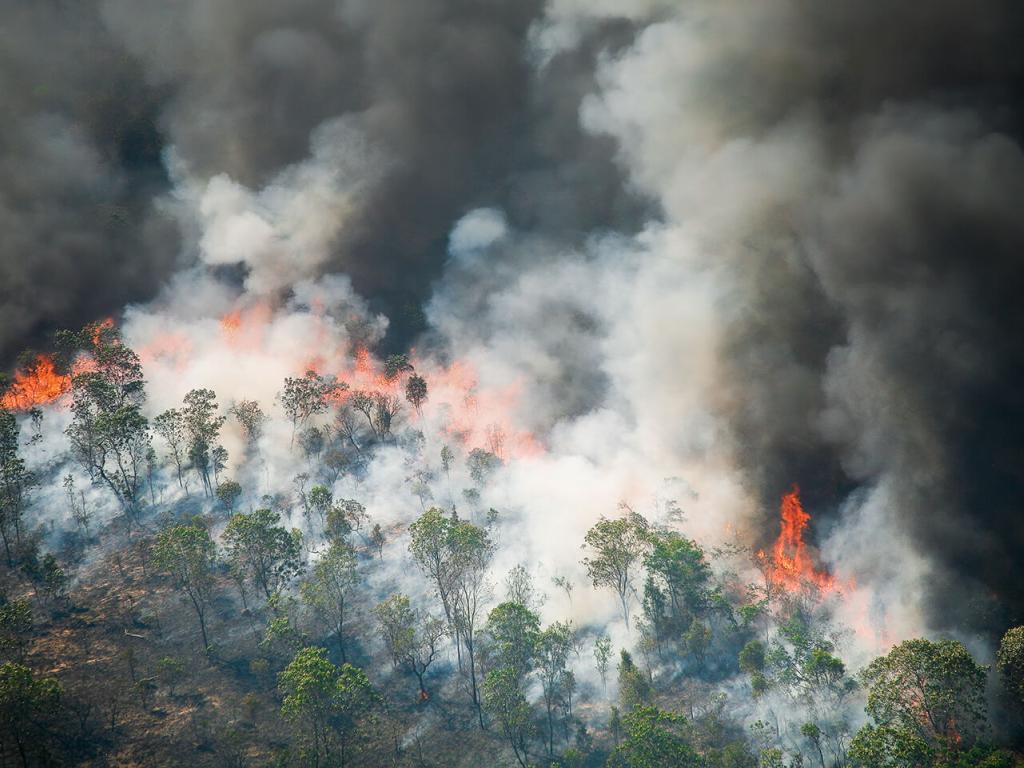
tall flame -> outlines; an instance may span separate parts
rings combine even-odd
[[[71,377],[57,373],[53,360],[49,355],[39,354],[31,364],[15,372],[12,383],[0,399],[0,407],[9,410],[26,411],[57,399],[70,389]]]
[[[800,502],[798,486],[794,485],[792,490],[783,496],[780,510],[781,530],[770,555],[761,550],[756,554],[771,584],[787,591],[796,591],[811,585],[824,593],[835,587],[835,578],[827,572],[816,568],[804,540],[804,532],[811,519]]]

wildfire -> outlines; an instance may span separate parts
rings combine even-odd
[[[53,360],[49,355],[39,354],[32,363],[25,368],[17,370],[7,391],[0,399],[0,404],[4,409],[25,411],[53,401],[60,397],[70,389],[71,377],[57,373]]]
[[[830,592],[835,586],[835,578],[827,572],[816,568],[802,536],[812,517],[803,509],[799,497],[799,489],[795,484],[793,489],[782,497],[781,513],[781,531],[769,555],[762,549],[756,555],[766,573],[766,578],[774,585],[789,591],[796,591],[810,585],[820,592]]]

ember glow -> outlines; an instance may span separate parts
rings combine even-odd
[[[827,572],[816,567],[804,539],[804,532],[812,518],[801,505],[798,486],[794,485],[792,490],[782,497],[780,513],[781,531],[769,555],[763,550],[758,551],[757,557],[769,583],[786,591],[794,592],[810,587],[822,593],[832,591],[836,585],[835,578]]]

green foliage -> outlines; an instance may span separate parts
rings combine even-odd
[[[237,513],[232,516],[223,534],[223,540],[227,556],[232,567],[237,573],[247,575],[267,599],[302,571],[301,550],[301,533],[296,530],[290,531],[279,525],[280,515],[270,509],[262,508],[250,513]]]
[[[348,664],[337,667],[329,661],[323,648],[309,647],[299,651],[278,678],[282,698],[281,715],[293,725],[316,757],[318,765],[331,765],[336,758],[344,765],[345,755],[362,722],[377,706],[379,697],[363,671]]]
[[[19,661],[23,660],[30,640],[34,624],[31,603],[27,600],[16,600],[0,604],[0,657]]]
[[[233,512],[235,505],[243,490],[240,484],[233,480],[225,480],[218,485],[216,492],[216,496],[218,500],[228,512]]]
[[[1010,629],[1004,634],[997,653],[996,662],[997,667],[1003,679],[1005,688],[1020,704],[1024,704],[1024,626],[1019,626]]]
[[[585,535],[586,546],[595,553],[582,561],[594,586],[613,588],[619,597],[627,629],[629,625],[629,597],[636,567],[647,548],[649,527],[647,521],[638,514],[631,512],[624,517],[610,520],[602,517]]]
[[[179,525],[166,529],[158,534],[153,556],[156,566],[171,576],[177,588],[182,591],[195,610],[199,621],[204,649],[209,649],[210,643],[207,630],[206,615],[214,591],[217,550],[208,530],[199,521],[186,525]]]
[[[612,754],[607,763],[608,768],[664,768],[669,765],[675,768],[698,768],[703,765],[703,761],[691,744],[687,722],[684,717],[650,706],[643,705],[637,707],[623,717],[625,738]]]
[[[763,643],[758,640],[750,640],[744,645],[739,654],[738,660],[741,671],[751,674],[763,671],[765,664],[765,648]]]
[[[483,487],[502,464],[501,459],[493,453],[481,448],[474,448],[466,458],[466,464],[471,478],[478,487]]]
[[[137,515],[141,500],[141,489],[150,450],[150,439],[148,423],[141,410],[146,395],[141,363],[136,353],[123,344],[113,329],[100,329],[95,326],[87,326],[79,335],[63,333],[86,349],[93,362],[92,367],[72,375],[72,421],[65,432],[71,444],[73,454],[94,481],[105,484],[131,518]]]
[[[419,684],[421,701],[429,698],[423,678],[440,651],[440,642],[445,634],[444,623],[430,615],[412,608],[408,596],[396,593],[376,606],[374,611],[379,623],[381,633],[395,666],[415,675]]]
[[[14,744],[22,757],[23,764],[27,766],[26,755],[33,755],[39,761],[32,764],[47,764],[45,745],[52,737],[46,721],[56,713],[63,692],[57,679],[52,677],[36,678],[30,669],[20,664],[6,663],[0,666],[0,745]]]
[[[611,656],[612,648],[611,638],[606,635],[602,635],[595,638],[594,651],[596,666],[604,686],[607,687],[607,673]]]
[[[175,695],[175,689],[182,681],[185,677],[185,664],[180,660],[176,658],[168,656],[160,659],[157,663],[156,668],[156,676],[159,683],[168,689],[171,696]]]
[[[624,648],[620,653],[620,662],[618,666],[618,680],[620,701],[623,712],[628,712],[637,707],[650,702],[652,694],[650,680],[634,663],[631,655]]]
[[[15,561],[15,553],[21,545],[23,526],[23,513],[28,501],[28,494],[35,481],[34,475],[26,469],[26,465],[20,454],[19,440],[20,430],[15,416],[4,409],[0,409],[0,538],[3,542],[8,566],[13,568]]]
[[[517,670],[506,667],[499,667],[488,674],[483,683],[483,699],[484,707],[488,713],[500,726],[502,732],[512,748],[517,761],[522,768],[529,768],[529,743],[533,731],[531,710],[521,687],[521,676]]]
[[[522,679],[531,671],[535,653],[540,639],[540,620],[536,613],[520,603],[514,602],[504,602],[495,607],[488,616],[485,629],[490,639],[494,665],[512,670]]]
[[[405,392],[406,399],[414,408],[418,413],[428,397],[428,386],[426,380],[417,374],[412,374],[406,383]]]
[[[327,412],[328,402],[349,388],[346,383],[336,381],[333,377],[320,376],[315,371],[309,370],[300,378],[286,377],[283,389],[276,397],[292,424],[292,442],[297,428],[305,425],[310,417]]]
[[[301,587],[303,600],[325,618],[335,633],[342,660],[346,660],[345,625],[353,593],[360,582],[355,556],[349,547],[343,543],[336,542],[331,544],[326,553],[315,562],[308,580]]]
[[[935,642],[922,639],[904,641],[885,656],[875,659],[861,675],[868,692],[866,711],[873,721],[858,732],[851,746],[851,754],[863,764],[882,767],[896,766],[929,765],[936,754],[956,753],[975,744],[982,734],[985,718],[985,668],[977,664],[962,643],[949,640]]]

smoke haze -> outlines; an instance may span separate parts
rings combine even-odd
[[[455,362],[473,368],[485,424],[501,423],[513,458],[479,504],[512,510],[523,534],[498,569],[526,560],[581,575],[579,546],[585,529],[624,498],[645,508],[673,481],[689,534],[713,544],[740,535],[755,546],[775,538],[779,496],[795,482],[802,486],[825,564],[856,583],[892,640],[929,630],[983,635],[1024,619],[1024,590],[1016,571],[1024,551],[1022,277],[1024,154],[1021,150],[1022,14],[1012,2],[893,4],[846,1],[535,2],[487,0],[165,3],[134,0],[7,2],[0,29],[0,148],[0,353],[7,359],[53,330],[113,313],[145,363],[153,413],[176,404],[190,387],[212,387],[223,404],[255,397],[269,410],[285,376],[346,369],[359,346],[383,352],[414,346],[438,409],[424,414],[431,456],[445,414],[468,395],[450,372]],[[404,483],[399,459],[384,452],[359,489],[344,489],[386,521],[407,522],[420,503],[384,490]],[[298,471],[280,414],[262,440],[270,469],[243,468],[241,437],[228,445],[238,471],[280,486]],[[221,318],[236,311],[242,322],[238,335],[225,331]]]

